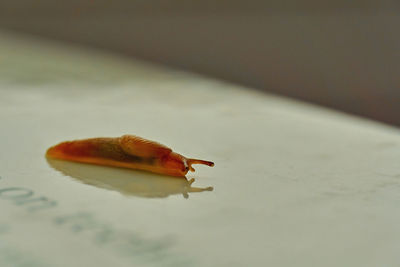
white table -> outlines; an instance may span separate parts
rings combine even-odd
[[[398,266],[400,262],[400,133],[399,129],[298,102],[256,92],[227,83],[96,52],[0,34],[0,212],[0,266],[15,266],[25,263],[29,266],[339,266]],[[186,180],[158,176],[141,172],[56,161],[48,163],[43,155],[47,148],[61,141],[100,136],[119,136],[127,133],[135,134],[158,141],[185,155],[215,161],[215,168],[201,167],[187,177],[197,179],[191,186]],[[214,187],[214,191],[194,192],[205,188]]]

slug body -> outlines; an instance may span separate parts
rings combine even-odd
[[[185,177],[188,171],[195,171],[191,164],[202,164],[210,166],[214,166],[213,162],[196,159],[187,158],[173,151],[169,148],[156,142],[132,135],[123,135],[125,136],[114,138],[95,138],[63,142],[48,149],[45,155],[51,158],[93,164],[127,168],[148,171],[160,174],[181,177]]]

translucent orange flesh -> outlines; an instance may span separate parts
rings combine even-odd
[[[47,150],[46,156],[53,158],[64,160],[93,164],[127,168],[149,171],[156,173],[174,176],[183,177],[187,174],[188,170],[194,171],[192,164],[202,164],[210,166],[214,166],[213,162],[196,159],[188,159],[174,152],[161,144],[157,147],[158,143],[134,136],[122,136],[126,139],[116,138],[96,138],[64,142],[52,147]],[[180,167],[187,165],[188,168]]]

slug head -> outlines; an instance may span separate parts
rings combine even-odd
[[[196,159],[189,159],[177,153],[173,152],[171,152],[171,153],[164,157],[161,163],[162,168],[166,170],[164,171],[170,175],[184,177],[187,173],[189,170],[193,172],[196,170],[192,167],[192,164],[203,164],[209,166],[215,166],[213,162]]]

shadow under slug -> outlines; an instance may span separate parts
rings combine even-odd
[[[135,196],[147,198],[165,198],[171,195],[182,194],[185,198],[189,198],[189,193],[209,191],[213,191],[213,187],[209,187],[201,188],[192,186],[194,179],[187,180],[185,177],[170,177],[146,172],[127,169],[100,166],[46,158],[49,165],[56,170],[67,176],[69,176],[82,183],[110,190],[117,191],[126,196]]]

